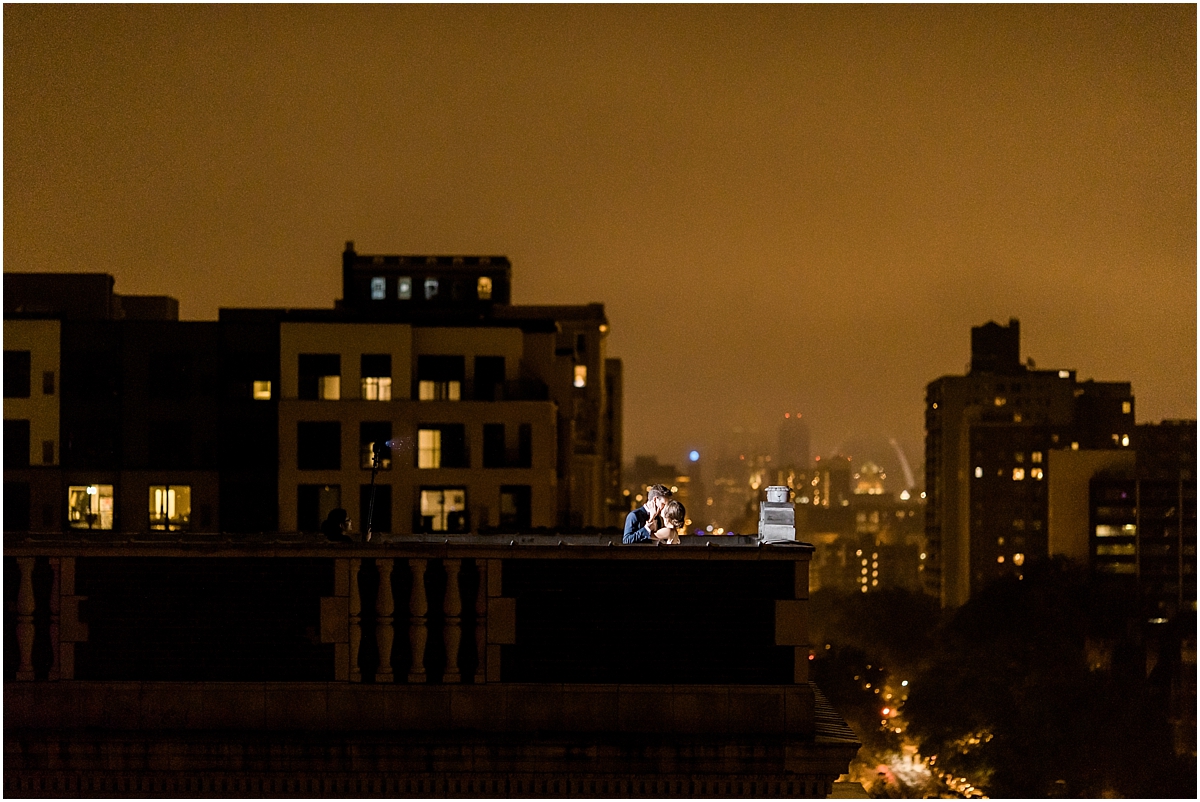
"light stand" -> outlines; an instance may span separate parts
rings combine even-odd
[[[370,490],[370,497],[366,527],[366,541],[370,543],[373,533],[372,529],[376,490],[375,481],[381,457],[382,445],[373,442],[371,446],[372,452],[372,462]]]

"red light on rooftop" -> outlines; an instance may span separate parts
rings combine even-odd
[[[790,413],[785,413],[785,419],[790,418]]]

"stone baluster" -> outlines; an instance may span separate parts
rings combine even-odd
[[[477,660],[477,666],[475,672],[475,682],[485,682],[486,672],[487,641],[486,637],[487,617],[487,560],[476,558],[475,562],[477,569],[478,583],[474,606],[475,616],[475,637]]]
[[[361,682],[362,677],[359,661],[362,631],[361,630],[361,601],[359,587],[359,572],[361,568],[361,559],[352,557],[349,561],[349,592],[348,607],[349,629],[349,677],[351,682]]]
[[[16,675],[17,681],[28,681],[34,678],[32,659],[34,635],[34,616],[35,604],[32,579],[36,557],[22,557],[16,559],[19,570],[19,582],[17,600],[17,638],[19,650],[19,663]]]
[[[391,577],[395,561],[390,558],[376,558],[379,581],[376,608],[377,617],[376,632],[379,656],[379,662],[376,674],[376,682],[392,682],[394,678],[391,657],[394,634],[393,616],[394,610],[394,602],[391,584]]]
[[[50,558],[49,562],[52,573],[52,581],[49,600],[50,619],[49,626],[49,631],[52,654],[52,664],[47,678],[52,681],[60,679],[60,630],[61,558]]]
[[[445,559],[443,562],[446,574],[446,585],[443,608],[445,617],[443,631],[446,660],[443,683],[458,683],[462,681],[459,666],[459,655],[462,633],[461,613],[462,609],[459,581],[461,566],[461,559]]]
[[[410,637],[412,661],[408,677],[409,683],[424,683],[427,679],[424,665],[425,651],[428,634],[427,627],[427,604],[425,588],[426,559],[411,559],[409,563],[412,576],[412,588],[410,598]]]

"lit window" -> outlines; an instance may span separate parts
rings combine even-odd
[[[1001,546],[1004,545],[1005,540],[1004,537],[998,537],[997,540],[997,544]]]
[[[877,577],[878,575],[878,571],[876,570],[871,572],[871,576],[873,577]]]
[[[151,529],[173,531],[185,530],[190,522],[190,486],[149,486],[149,524]]]
[[[1069,371],[1065,370],[1060,370],[1058,373],[1059,378],[1065,379],[1070,377]]]
[[[448,488],[444,489],[421,489],[420,504],[421,527],[423,531],[434,532],[457,532],[466,531],[466,520],[465,488]]]
[[[1136,545],[1133,543],[1101,543],[1096,546],[1096,554],[1110,556],[1128,556],[1136,554]]]
[[[1044,478],[1044,474],[1043,469],[1039,468],[1033,468],[1030,472],[1031,477],[1036,480],[1041,480]]]
[[[1012,556],[1012,561],[1015,566],[1022,566],[1025,560],[1025,557],[1023,553],[1017,553]]]
[[[441,468],[441,431],[437,429],[418,429],[418,468],[427,469]]]
[[[575,388],[582,388],[586,386],[587,382],[587,369],[586,365],[577,365],[574,369],[574,378],[573,383]]]
[[[492,279],[486,276],[482,276],[478,278],[477,287],[477,295],[480,300],[490,300],[492,296]]]
[[[371,300],[384,300],[386,296],[386,280],[382,277],[375,277],[371,279],[370,288]]]
[[[1074,450],[1078,450],[1079,446],[1078,442],[1072,442],[1071,445],[1071,449]]]
[[[362,399],[372,401],[391,401],[391,389],[392,381],[390,377],[362,377]]]
[[[397,297],[401,300],[408,300],[412,298],[412,282],[411,278],[406,276],[397,278]]]
[[[1031,458],[1031,462],[1036,463],[1042,463],[1043,459],[1043,455],[1041,451],[1032,452]]]
[[[1005,556],[1001,555],[997,557],[997,563],[1001,564],[1005,562]]]
[[[1122,563],[1116,562],[1101,562],[1096,566],[1097,570],[1107,573],[1122,574],[1135,574],[1137,570],[1137,565],[1133,562],[1126,562]]]
[[[424,283],[425,297],[427,300],[432,299],[438,295],[439,287],[439,283],[437,279],[431,278],[427,278]]]
[[[1124,434],[1121,438],[1121,445],[1124,447],[1128,447],[1130,443],[1130,439],[1128,434]]]
[[[265,400],[269,401],[271,398],[271,381],[253,381],[253,391],[252,396],[254,400]]]
[[[974,471],[975,478],[982,478],[983,474],[983,470],[981,466],[977,466]]]
[[[461,382],[457,381],[439,382],[423,380],[418,383],[418,399],[424,401],[445,400],[458,401],[461,397]]]
[[[1014,454],[1014,458],[1017,463],[1024,463],[1024,452],[1018,452]]]
[[[878,585],[878,580],[874,578],[871,582],[871,586],[874,587]]]
[[[331,376],[322,376],[318,377],[318,397],[322,400],[340,400],[340,376],[336,375]]]
[[[1012,473],[1012,477],[1014,481],[1019,481],[1024,480],[1025,476],[1025,472],[1024,468],[1014,468]]]
[[[1137,534],[1137,528],[1135,524],[1115,525],[1110,525],[1102,524],[1095,527],[1095,533],[1097,537],[1134,536]]]
[[[1122,402],[1122,414],[1131,414],[1132,410],[1132,405],[1130,401]]]
[[[994,406],[999,407],[1004,406],[1007,402],[1005,397],[994,397]]]
[[[113,485],[89,485],[87,486],[70,486],[68,490],[68,522],[70,527],[76,529],[94,529],[111,530],[113,526]]]
[[[939,403],[935,402],[932,404],[932,408],[936,410],[937,408],[938,410],[938,404]]]

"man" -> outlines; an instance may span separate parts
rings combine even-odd
[[[656,520],[671,498],[672,494],[670,489],[660,484],[649,487],[646,503],[628,514],[625,524],[623,538],[623,544],[653,541],[659,540],[655,533],[660,528]]]

